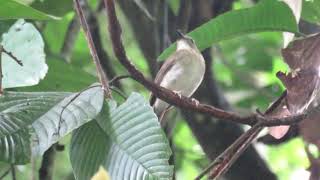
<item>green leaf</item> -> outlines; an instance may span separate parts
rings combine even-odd
[[[23,164],[28,162],[31,154],[35,155],[42,154],[53,144],[57,142],[61,138],[73,130],[85,123],[93,119],[101,110],[103,102],[103,91],[100,86],[96,86],[84,91],[74,99],[77,94],[63,93],[36,93],[14,92],[7,92],[2,96],[0,98],[0,161],[17,164]],[[58,133],[59,124],[60,122],[60,129]],[[62,114],[63,107],[65,109]],[[69,96],[65,98],[68,94]]]
[[[31,7],[17,1],[13,0],[0,0],[0,5],[1,3],[0,10],[0,20],[9,19],[18,19],[22,18],[25,19],[44,20],[49,20],[58,19],[58,17],[46,14]]]
[[[10,163],[22,164],[28,162],[30,156],[31,148],[29,127],[33,122],[48,111],[54,105],[65,97],[66,93],[37,93],[15,92],[5,92],[0,98],[0,161],[4,161]]]
[[[132,93],[125,103],[116,108],[112,100],[109,104],[109,110],[105,104],[105,109],[97,118],[96,122],[93,121],[79,129],[73,136],[71,146],[70,157],[76,179],[89,179],[98,169],[100,165],[104,166],[108,171],[112,179],[171,179],[173,170],[171,166],[169,166],[168,161],[171,153],[168,142],[152,109],[147,101],[140,95],[136,93]]]
[[[32,125],[34,131],[34,135],[33,139],[35,143],[33,144],[32,149],[32,153],[35,155],[42,155],[51,145],[55,143],[60,139],[75,129],[88,122],[97,116],[100,112],[103,106],[104,94],[100,85],[95,87],[91,87],[83,92],[77,97],[77,93],[69,96],[60,102],[51,109],[45,114],[35,121]]]
[[[18,64],[15,60],[5,53],[1,54],[2,62],[2,66],[3,76],[2,83],[3,88],[8,88],[26,86],[30,86],[39,83],[40,79],[43,79],[47,72],[48,68],[45,62],[44,43],[42,38],[40,34],[36,28],[30,23],[28,23],[23,20],[19,20],[9,29],[8,33],[3,35],[3,40],[1,44],[5,50],[13,54],[16,58],[22,62],[22,66]]]
[[[176,16],[177,14],[178,16],[180,5],[180,0],[169,0],[167,1],[169,5],[169,6]]]
[[[73,0],[36,0],[30,5],[34,8],[43,12],[57,16],[63,17],[66,13],[73,11]]]
[[[70,158],[72,165],[73,171],[75,175],[76,179],[81,179],[86,180],[91,178],[95,173],[99,169],[100,165],[104,165],[111,145],[111,141],[110,139],[99,126],[96,121],[92,121],[82,126],[77,130],[73,134],[71,142],[70,154]]]
[[[307,0],[309,1],[304,0],[303,2],[302,11],[302,18],[312,23],[316,23],[319,24],[320,22],[320,10],[319,12],[320,6],[320,0]]]
[[[225,13],[219,16],[200,26],[188,34],[190,36],[194,39],[196,43],[199,50],[203,50],[209,47],[214,43],[224,40],[247,34],[252,33],[267,31],[286,31],[296,33],[298,33],[298,29],[296,23],[295,18],[290,9],[286,4],[277,0],[264,0],[259,3],[251,8],[236,10]],[[169,48],[165,49],[163,53],[159,56],[158,60],[163,60],[166,58],[175,50],[176,44],[172,44]]]
[[[97,81],[96,77],[86,72],[80,68],[76,67],[71,64],[68,64],[62,60],[57,58],[52,57],[48,57],[47,63],[49,67],[50,67],[46,76],[44,80],[40,81],[40,83],[34,86],[19,88],[16,90],[23,91],[76,91],[80,89],[84,89],[92,84]],[[80,78],[74,78],[76,77],[82,77]]]

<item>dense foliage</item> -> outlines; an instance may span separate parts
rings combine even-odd
[[[141,84],[129,78],[114,81],[109,85],[112,92],[112,98],[106,97],[97,77],[96,67],[92,60],[86,37],[73,6],[73,0],[0,0],[0,29],[1,39],[0,47],[1,77],[0,116],[0,179],[9,179],[16,174],[16,179],[36,178],[51,179],[43,172],[53,167],[53,174],[48,174],[55,179],[90,179],[102,166],[112,179],[172,179],[174,175],[178,179],[193,179],[217,156],[233,142],[246,128],[231,123],[219,124],[219,119],[211,118],[195,113],[185,112],[175,108],[168,115],[170,122],[167,128],[162,128],[148,101],[150,92]],[[283,47],[283,40],[289,37],[282,32],[294,33],[297,37],[318,32],[320,28],[319,0],[301,1],[300,24],[297,23],[297,12],[293,12],[290,3],[276,0],[249,1],[243,0],[214,1],[210,0],[197,1],[169,0],[165,1],[119,0],[116,8],[122,29],[122,37],[128,57],[135,66],[148,77],[153,78],[157,71],[157,66],[176,49],[174,30],[181,29],[193,38],[206,59],[207,76],[195,97],[201,101],[223,109],[232,110],[244,115],[257,109],[265,109],[287,88],[292,101],[300,100],[302,96],[292,95],[304,88],[303,94],[318,92],[318,84],[309,92],[309,78],[293,79],[300,83],[298,87],[289,76],[282,78],[283,84],[276,75],[278,71],[285,72],[296,69],[318,67],[317,61],[319,48],[303,43],[291,44],[286,52],[290,55],[296,46],[307,51],[316,58],[310,64],[301,66],[285,54],[283,59],[280,51]],[[280,179],[301,179],[310,177],[306,168],[311,167],[310,171],[315,177],[315,171],[311,168],[320,168],[317,157],[319,144],[317,127],[317,114],[313,116],[313,124],[300,124],[300,133],[292,127],[284,140],[276,140],[268,135],[262,135],[254,149],[250,148],[243,157],[226,176],[226,179],[248,179],[261,176],[260,172],[265,171],[273,179],[273,172]],[[109,79],[129,74],[119,62],[113,52],[103,0],[78,0],[82,3],[98,55]],[[256,175],[233,173],[239,171],[246,172],[245,167],[254,167],[250,161],[261,163],[260,170],[249,172]]]

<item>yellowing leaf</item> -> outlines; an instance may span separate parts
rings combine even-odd
[[[101,166],[100,166],[99,170],[97,172],[91,179],[92,180],[111,180],[111,179],[107,171]]]

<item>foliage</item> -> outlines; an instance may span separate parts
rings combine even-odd
[[[112,179],[124,179],[129,176],[134,179],[172,179],[173,169],[167,162],[173,150],[176,158],[175,173],[179,179],[192,179],[208,163],[202,150],[188,126],[180,115],[176,117],[178,121],[173,136],[174,148],[170,149],[168,141],[162,130],[157,118],[143,95],[150,94],[142,86],[132,81],[124,80],[122,92],[132,94],[124,100],[113,91],[113,99],[105,100],[102,89],[98,86],[94,67],[83,31],[75,35],[76,40],[71,55],[71,63],[66,62],[60,55],[70,23],[74,17],[72,0],[34,0],[29,2],[12,0],[0,0],[0,22],[1,46],[23,63],[22,67],[6,53],[1,54],[3,78],[1,87],[6,89],[0,100],[0,176],[9,164],[19,165],[29,163],[31,159],[38,158],[51,146],[59,141],[70,145],[70,151],[66,150],[57,156],[60,167],[55,171],[55,178],[62,179],[68,169],[66,164],[70,164],[68,156],[76,179],[88,179],[101,172],[98,167],[104,168]],[[282,42],[280,31],[286,31],[300,34],[292,13],[285,3],[275,0],[264,0],[248,7],[247,1],[236,1],[234,5],[235,9],[211,19],[188,33],[196,42],[200,50],[214,46],[212,67],[215,77],[225,93],[226,97],[236,110],[266,108],[272,100],[280,94],[284,87],[274,74],[278,71],[285,71],[289,68],[283,61],[279,52]],[[303,151],[303,144],[299,138],[279,147],[264,147],[266,158],[271,168],[282,179],[289,179],[293,171],[307,168],[307,159]],[[128,54],[134,64],[145,73],[149,71],[147,63],[128,20],[121,11],[117,9],[124,31],[123,37]],[[113,56],[105,24],[105,16],[97,10],[93,13],[97,16],[103,44],[103,48],[107,53],[116,75],[128,74],[116,61]],[[319,0],[303,1],[302,19],[319,25]],[[181,0],[170,0],[168,2],[172,13],[178,16]],[[137,0],[135,6],[149,16],[154,16],[154,11]],[[160,54],[159,60],[164,60],[175,48],[174,42]],[[33,171],[28,167],[22,174],[19,170],[18,177],[25,178],[25,174]],[[98,0],[89,0],[90,7],[97,8]]]
[[[173,169],[169,166],[168,162],[171,152],[165,136],[160,127],[156,117],[151,108],[141,95],[134,93],[127,99],[128,100],[117,108],[115,102],[110,102],[109,105],[105,105],[104,111],[96,120],[84,126],[75,132],[72,138],[70,156],[76,179],[87,179],[94,175],[100,165],[104,166],[108,171],[112,179],[127,179],[131,178],[136,179],[171,179]]]
[[[220,41],[228,39],[250,33],[265,31],[286,31],[290,32],[297,33],[298,31],[294,17],[291,11],[288,6],[283,3],[276,0],[264,0],[251,8],[232,11],[219,16],[204,24],[194,30],[188,34],[195,40],[199,49],[203,50],[207,48]],[[172,45],[162,53],[159,58],[161,60],[165,59],[173,51],[175,46]]]
[[[37,30],[31,23],[27,23],[23,20],[18,20],[9,30],[7,34],[3,34],[1,45],[8,51],[14,55],[22,63],[19,64],[11,57],[8,54],[2,53],[2,65],[3,69],[2,72],[3,76],[2,83],[3,88],[8,88],[26,86],[31,86],[39,83],[40,80],[44,78],[47,72],[48,68],[47,64],[45,62],[44,43],[40,34]]]
[[[24,4],[14,0],[1,0],[0,3],[1,3],[0,12],[0,20],[7,19],[17,19],[21,18],[28,19],[47,20],[50,20],[57,19],[57,17],[47,14],[44,13]]]

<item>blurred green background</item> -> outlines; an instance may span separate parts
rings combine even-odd
[[[279,71],[288,72],[288,67],[283,61],[280,51],[282,47],[282,32],[264,32],[239,37],[213,45],[212,51],[214,62],[212,66],[217,80],[229,102],[236,111],[246,113],[258,109],[265,110],[272,101],[285,89],[275,75]],[[21,91],[79,91],[97,80],[95,70],[84,35],[82,31],[77,36],[71,59],[68,63],[60,56],[60,52],[68,26],[75,14],[70,11],[72,7],[72,1],[65,1],[61,0],[55,2],[55,9],[51,4],[48,12],[63,17],[57,21],[50,21],[38,24],[46,44],[47,60],[49,71],[45,79],[41,81],[39,85],[35,86],[15,89]],[[295,138],[286,143],[276,146],[268,146],[261,143],[256,143],[256,147],[261,155],[267,162],[270,168],[276,173],[280,180],[289,180],[304,179],[309,176],[306,170],[309,165],[304,149],[303,141],[299,138]],[[176,171],[177,179],[193,179],[206,166],[208,162],[200,146],[180,114],[177,112],[177,122],[173,137],[176,159]],[[118,15],[123,29],[123,39],[128,56],[136,66],[140,70],[147,76],[151,77],[146,60],[140,48],[128,21],[121,9],[117,8]],[[72,171],[68,155],[69,149],[70,135],[59,143],[65,145],[65,150],[56,154],[54,179],[72,179]],[[123,67],[119,64],[112,52],[106,21],[105,13],[100,10],[97,14],[103,46],[109,57],[116,74],[121,75],[127,74]],[[31,164],[18,166],[18,179],[32,179],[28,177],[36,176],[42,158],[35,158],[35,167],[31,167]],[[133,91],[141,92],[148,99],[149,93],[141,85],[129,79],[121,81],[125,87],[124,92],[128,94]],[[254,2],[249,0],[236,0],[232,6],[234,10],[252,6]],[[167,0],[173,12],[177,12],[179,8],[179,0]],[[90,0],[90,6],[96,9],[99,4],[97,0]],[[5,164],[0,164],[0,175],[9,167]],[[122,100],[115,94],[116,99]],[[34,7],[38,7],[35,2]]]

